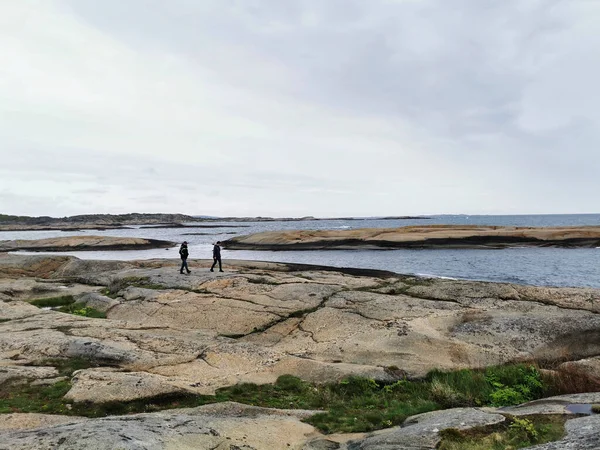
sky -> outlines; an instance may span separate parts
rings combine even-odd
[[[587,213],[598,212],[600,185],[600,0],[151,0],[0,0],[0,214],[60,216],[93,213],[159,212],[222,216],[380,216],[385,215]]]

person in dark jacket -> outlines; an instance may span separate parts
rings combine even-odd
[[[221,250],[220,246],[221,242],[219,241],[214,245],[213,250],[213,259],[214,261],[212,266],[210,270],[212,272],[218,261],[219,267],[219,272],[223,272],[222,268],[221,259],[221,255],[220,250]]]
[[[184,241],[181,245],[179,252],[180,256],[182,260],[182,264],[180,269],[180,273],[183,274],[184,272],[183,273],[184,267],[188,274],[191,272],[188,267],[187,263],[187,259],[189,254],[187,245],[187,241]]]

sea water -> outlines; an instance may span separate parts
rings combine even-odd
[[[341,250],[296,251],[273,251],[223,250],[222,255],[225,265],[228,259],[239,259],[290,262],[341,267],[354,267],[385,270],[399,273],[426,276],[553,286],[600,287],[600,249],[532,248],[510,248],[505,249]],[[210,259],[212,254],[212,244],[238,235],[277,230],[317,229],[390,228],[412,225],[441,224],[454,224],[543,227],[548,226],[573,226],[600,225],[600,214],[584,214],[580,215],[528,215],[480,216],[454,215],[432,216],[428,219],[402,219],[384,220],[375,218],[358,220],[317,220],[295,221],[202,223],[212,228],[197,227],[183,228],[135,228],[114,230],[58,231],[34,231],[0,232],[0,240],[23,239],[38,239],[61,236],[78,235],[130,236],[166,240],[176,242],[188,241],[191,259]],[[122,260],[164,258],[178,258],[177,247],[167,249],[116,251],[62,252],[85,259],[117,259]]]

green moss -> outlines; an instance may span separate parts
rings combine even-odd
[[[59,308],[58,311],[71,314],[87,317],[94,318],[106,318],[106,314],[103,312],[90,307],[85,306],[85,304],[81,303],[71,303],[73,304],[66,305]]]
[[[594,404],[596,405],[592,405],[592,412],[596,414],[600,414],[600,404]]]
[[[75,302],[75,301],[72,295],[68,295],[64,296],[60,296],[56,297],[45,298],[30,300],[29,303],[40,308],[45,307],[49,307],[54,308],[71,304]]]

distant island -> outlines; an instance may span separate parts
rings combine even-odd
[[[202,227],[201,225],[188,225],[197,223],[230,222],[270,222],[282,221],[286,222],[295,221],[338,220],[393,220],[430,219],[426,217],[406,216],[390,216],[378,218],[356,218],[352,217],[334,218],[317,218],[310,216],[295,218],[251,217],[217,217],[195,216],[180,214],[146,213],[130,213],[126,214],[96,214],[80,215],[58,218],[48,216],[32,217],[0,214],[0,231],[49,230],[75,231],[80,230],[103,230],[127,228],[133,226],[150,226],[158,228],[167,228]],[[205,225],[206,228],[216,226]]]
[[[217,217],[204,218],[201,220],[212,221],[224,221],[233,222],[237,221],[244,222],[264,222],[275,221],[279,222],[300,221],[316,221],[337,220],[352,221],[375,220],[431,220],[431,217],[417,216],[395,216],[373,217],[337,217],[319,218],[312,216],[307,216],[295,218],[293,217],[287,217],[281,218],[256,216],[258,217],[227,217],[215,218]]]
[[[100,230],[124,228],[134,225],[168,224],[199,221],[192,216],[180,214],[156,214],[130,213],[128,214],[101,214],[79,215],[67,217],[57,218],[46,216],[36,217],[5,215],[0,213],[0,231],[41,230],[80,230],[89,229]]]

